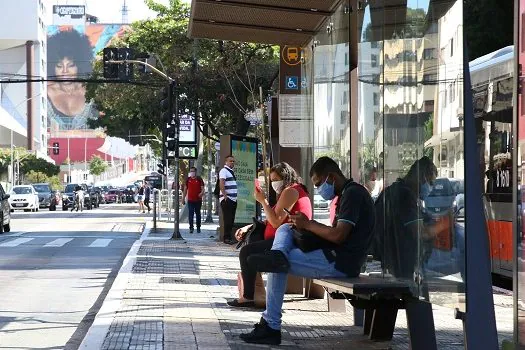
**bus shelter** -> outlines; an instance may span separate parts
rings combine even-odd
[[[464,3],[458,0],[314,1],[233,0],[226,2],[193,0],[189,31],[191,37],[281,44],[281,55],[286,54],[288,61],[302,56],[297,81],[286,75],[278,93],[278,137],[283,156],[291,148],[300,149],[301,169],[307,169],[319,156],[329,156],[338,162],[343,172],[368,188],[375,201],[379,223],[371,253],[377,263],[367,265],[368,272],[408,283],[414,296],[431,303],[449,306],[464,324],[465,346],[474,349],[498,348],[493,302],[491,273],[513,278],[516,303],[516,329],[525,329],[518,320],[523,266],[519,264],[522,231],[518,224],[518,205],[521,201],[521,152],[525,131],[521,132],[517,85],[518,59],[523,60],[523,49],[504,48],[500,53],[470,61],[464,38]],[[300,144],[287,143],[287,111],[281,106],[295,102],[300,106],[294,130],[303,130],[308,137],[298,136]],[[511,74],[495,80],[494,64],[503,62]],[[518,9],[523,16],[524,0],[516,0],[516,33],[518,33]],[[520,342],[521,334],[515,331],[516,342]],[[296,90],[293,94],[286,93],[286,88]]]

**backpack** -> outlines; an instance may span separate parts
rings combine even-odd
[[[218,175],[217,177],[216,184],[213,193],[216,198],[219,198],[220,196],[220,179]],[[225,167],[224,169],[225,169],[231,174],[235,181],[236,181],[236,178],[234,172],[229,169]]]

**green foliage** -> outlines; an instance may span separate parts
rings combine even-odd
[[[49,177],[48,177],[47,181],[50,185],[53,191],[60,190],[63,188],[62,183],[57,175]]]
[[[187,32],[190,10],[189,5],[178,0],[170,0],[169,6],[158,4],[151,0],[146,0],[147,5],[159,14],[156,18],[133,23],[131,31],[115,46],[119,47],[130,46],[137,52],[155,53],[162,63],[156,66],[177,81],[179,98],[178,105],[178,112],[193,115],[200,123],[201,127],[208,126],[215,137],[232,132],[246,135],[250,124],[243,119],[246,111],[253,110],[258,102],[259,86],[263,87],[264,97],[277,84],[279,61],[279,52],[277,48],[267,45],[200,39],[198,40],[188,39]],[[162,124],[160,118],[160,90],[167,82],[155,74],[144,75],[136,72],[134,80],[144,85],[120,84],[88,84],[87,89],[88,98],[93,98],[102,112],[99,119],[90,122],[91,127],[103,127],[110,136],[126,137],[130,134],[159,134]],[[99,62],[95,65],[95,75],[101,75],[103,63]],[[141,139],[131,139],[131,143],[139,143]]]
[[[106,170],[108,166],[107,163],[98,156],[97,155],[93,155],[90,161],[89,165],[90,173],[93,175],[97,176],[101,174]]]
[[[49,177],[60,174],[60,167],[51,163],[50,163],[43,159],[39,158],[32,154],[28,154],[20,163],[20,170],[21,174],[27,174],[31,171],[38,172],[42,173]]]
[[[48,176],[42,172],[30,170],[24,177],[27,182],[30,183],[43,183],[48,182]]]

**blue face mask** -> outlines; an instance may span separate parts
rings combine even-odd
[[[420,199],[422,200],[424,200],[428,197],[432,190],[432,186],[427,182],[426,182],[420,186]]]
[[[334,184],[330,184],[327,182],[328,178],[328,176],[324,183],[317,188],[318,193],[323,199],[328,200],[332,200],[335,196],[335,189]]]

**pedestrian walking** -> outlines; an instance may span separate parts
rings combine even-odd
[[[228,155],[225,159],[225,164],[219,173],[219,184],[220,192],[219,197],[221,208],[224,236],[222,241],[226,244],[234,244],[237,242],[232,239],[232,231],[234,223],[237,205],[237,184],[235,175],[233,170],[235,162],[233,155]]]
[[[143,182],[141,186],[138,190],[137,203],[138,201],[139,207],[139,212],[145,213],[144,206],[144,196],[145,186]]]
[[[151,209],[149,204],[151,196],[151,191],[152,191],[151,187],[148,182],[145,182],[144,197],[144,206],[147,207],[148,211],[149,214],[151,210]]]
[[[189,174],[184,187],[182,202],[183,205],[186,204],[186,198],[187,198],[189,217],[189,223],[190,233],[194,233],[194,216],[196,216],[196,221],[197,233],[201,233],[201,213],[202,201],[204,194],[204,183],[203,179],[199,176],[197,176],[197,169],[191,166]]]

